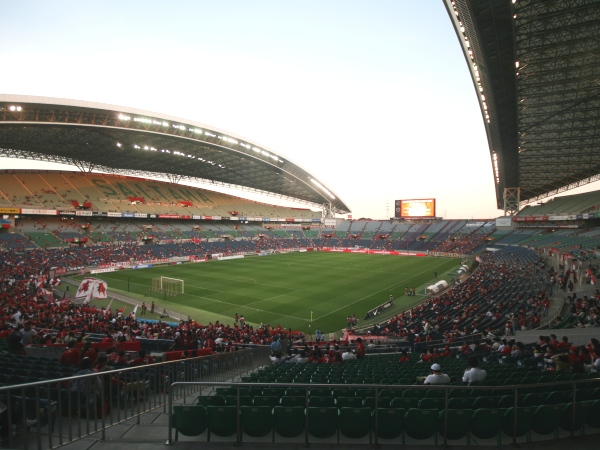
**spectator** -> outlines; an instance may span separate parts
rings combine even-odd
[[[441,366],[436,363],[431,366],[431,374],[426,377],[424,381],[424,385],[430,385],[449,384],[451,380],[449,376],[441,372]]]
[[[357,346],[356,353],[356,355],[357,359],[361,359],[365,357],[366,351],[361,338],[360,337],[356,339]]]
[[[465,369],[463,376],[462,381],[468,383],[483,381],[487,378],[487,372],[479,368],[479,364],[478,360],[475,356],[471,356],[468,358],[469,368]]]
[[[71,391],[77,393],[78,393],[88,399],[99,396],[101,389],[101,379],[98,377],[87,377],[85,378],[75,378],[71,383]],[[80,370],[74,376],[86,375],[95,373],[92,368],[92,361],[88,358],[82,358],[80,366]]]
[[[28,346],[32,344],[35,338],[38,334],[36,330],[32,328],[32,322],[27,320],[24,324],[24,328],[20,330],[21,340],[21,344],[24,346]]]
[[[345,361],[351,360],[355,360],[357,359],[356,354],[351,351],[350,349],[346,349],[346,350],[342,355],[342,360]]]
[[[284,359],[281,352],[276,352],[275,354],[270,357],[271,361],[276,364],[284,363],[285,361],[285,357]]]
[[[67,349],[64,351],[59,359],[59,362],[64,365],[71,366],[79,366],[81,357],[79,350],[75,348],[76,341],[72,340],[67,343]]]
[[[401,353],[401,356],[399,360],[400,363],[411,362],[412,360],[412,359],[411,355],[409,355],[406,349],[403,349]]]
[[[154,360],[152,356],[146,354],[146,350],[142,349],[138,351],[138,357],[129,362],[129,365],[134,366],[146,365],[155,363],[154,362]]]

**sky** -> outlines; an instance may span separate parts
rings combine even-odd
[[[442,0],[307,0],[300,2],[274,0],[74,1],[2,0],[0,47],[0,93],[36,95],[121,105],[175,116],[225,130],[264,146],[305,168],[347,204],[354,218],[386,219],[393,216],[395,199],[437,198],[437,216],[450,219],[491,218],[503,215],[496,208],[493,174],[487,139],[473,84],[457,38]],[[50,163],[24,163],[0,158],[0,168],[58,168]]]

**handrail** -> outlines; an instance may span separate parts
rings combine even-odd
[[[137,419],[138,425],[142,414],[162,407],[164,413],[168,405],[170,384],[178,380],[193,380],[209,382],[222,382],[227,379],[234,379],[269,362],[270,347],[259,347],[242,350],[133,367],[124,367],[85,375],[64,377],[0,387],[0,398],[6,404],[9,423],[27,423],[35,419],[34,429],[22,437],[23,448],[33,447],[39,450],[69,443],[99,432],[104,440],[106,429],[128,420]],[[102,380],[98,392],[89,390],[85,380],[93,381]],[[13,437],[9,434],[8,448],[16,448]],[[42,427],[47,431],[47,444],[42,446],[43,438]],[[192,392],[184,392],[180,394],[184,396]]]

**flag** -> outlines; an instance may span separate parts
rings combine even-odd
[[[46,280],[46,275],[45,275],[40,278],[42,279],[39,279],[37,286],[39,289],[43,288],[44,285]]]
[[[74,303],[82,303],[86,304],[90,302],[93,298],[103,299],[107,299],[107,284],[105,281],[95,278],[84,278],[81,283],[75,295]]]

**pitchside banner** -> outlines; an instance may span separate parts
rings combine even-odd
[[[411,256],[415,256],[422,257],[427,256],[427,253],[422,252],[400,251],[373,250],[360,248],[359,249],[349,248],[336,248],[338,247],[330,248],[325,247],[318,250],[321,250],[319,251],[332,252],[357,253],[388,255]],[[308,248],[310,251],[315,250],[315,248]]]

